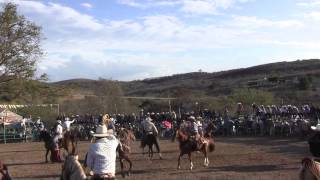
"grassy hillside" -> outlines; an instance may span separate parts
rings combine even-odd
[[[320,60],[315,59],[309,60],[301,60],[290,62],[282,62],[267,64],[245,68],[211,73],[205,72],[195,72],[142,80],[125,82],[121,81],[111,81],[121,87],[125,96],[160,97],[177,97],[185,95],[197,98],[206,98],[230,95],[241,89],[254,89],[271,92],[277,97],[284,99],[295,101],[314,102],[319,101],[320,75]],[[90,94],[92,95],[99,94],[99,89],[103,86],[101,82],[106,80],[74,79],[51,83],[55,86],[62,86],[72,90],[73,94]]]
[[[320,78],[320,60],[316,59],[311,60],[300,60],[292,62],[282,62],[262,65],[246,68],[211,73],[203,72],[196,72],[156,78],[126,82],[117,82],[122,88],[126,96],[150,96],[161,97],[176,96],[180,90],[188,91],[195,96],[201,97],[204,96],[212,96],[227,95],[231,93],[236,89],[243,88],[252,88],[252,87],[247,84],[252,81],[260,81],[265,78],[270,79],[284,79],[288,81],[297,81],[294,83],[279,83],[274,85],[264,86],[258,86],[253,88],[260,89],[261,89],[278,93],[286,89],[295,90],[299,90],[299,86],[298,82],[299,78],[307,76],[312,78],[312,86],[308,90],[315,92],[317,91],[320,85],[319,76]],[[95,92],[94,89],[100,88],[100,81],[85,79],[75,79],[52,83],[55,85],[64,86],[76,90],[80,93],[86,93],[91,94]]]
[[[1,103],[6,104],[27,104],[60,103],[60,113],[91,113],[95,114],[105,112],[117,113],[122,112],[137,112],[141,108],[151,111],[168,111],[168,101],[164,100],[124,99],[123,96],[154,97],[174,97],[176,100],[171,101],[171,108],[175,110],[181,108],[187,110],[203,107],[208,107],[212,109],[222,108],[226,105],[233,107],[236,102],[241,101],[248,105],[254,102],[266,104],[275,103],[312,103],[319,106],[320,98],[320,60],[313,59],[301,61],[273,63],[246,68],[210,73],[204,72],[195,72],[170,76],[128,82],[107,80],[103,79],[96,80],[84,79],[74,79],[51,83],[39,82],[40,81],[13,82],[2,88],[0,93]],[[38,109],[34,110],[28,110],[27,114],[31,111],[35,114],[42,116],[49,113]],[[199,102],[199,107],[195,107],[195,102]]]
[[[247,68],[211,73],[199,72],[189,73],[157,78],[138,81],[126,82],[122,82],[121,84],[126,94],[132,96],[160,96],[164,97],[169,96],[173,96],[177,93],[177,89],[186,89],[192,92],[196,96],[211,96],[226,95],[238,88],[248,88],[248,82],[253,81],[259,81],[265,78],[271,78],[292,80],[311,75],[313,88],[315,90],[319,87],[320,67],[320,60],[303,60],[305,61],[284,62],[261,65]],[[296,90],[299,88],[293,84],[287,83],[285,84],[279,84],[267,87],[255,87],[257,88],[276,92],[288,88],[292,90]]]

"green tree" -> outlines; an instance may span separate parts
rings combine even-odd
[[[312,78],[310,75],[309,77],[303,76],[304,77],[300,77],[298,80],[298,88],[301,90],[306,90],[310,89],[312,80]]]
[[[13,80],[18,79],[30,79],[34,77],[36,69],[36,63],[43,54],[43,52],[40,46],[41,36],[41,27],[28,20],[22,15],[18,14],[17,9],[17,5],[12,3],[4,4],[3,8],[0,12],[0,83],[6,83]]]

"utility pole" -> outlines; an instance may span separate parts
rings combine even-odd
[[[7,109],[5,109],[5,113],[6,111],[5,116],[3,119],[3,132],[4,144],[6,144],[6,133],[5,124],[7,117]]]

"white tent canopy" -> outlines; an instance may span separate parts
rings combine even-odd
[[[14,124],[21,123],[21,121],[23,118],[23,117],[7,109],[0,109],[0,124],[6,123],[5,124],[5,125],[9,125]]]

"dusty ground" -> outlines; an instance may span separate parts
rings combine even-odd
[[[164,140],[160,141],[163,152],[164,160],[159,160],[156,154],[155,160],[151,161],[141,154],[141,150],[138,147],[139,142],[134,143],[132,157],[134,166],[132,175],[128,179],[187,179],[193,180],[198,179],[203,180],[208,179],[227,180],[231,179],[256,180],[293,180],[297,178],[300,162],[302,158],[309,155],[307,143],[293,139],[245,138],[216,138],[217,143],[216,147],[216,151],[210,154],[210,163],[209,167],[202,167],[203,159],[202,154],[193,153],[195,167],[193,171],[188,170],[189,164],[186,156],[182,161],[182,170],[176,170],[177,165],[178,147],[177,142],[173,143]],[[0,144],[0,158],[9,165],[9,169],[14,179],[58,179],[61,171],[61,164],[44,164],[44,147],[43,143],[22,143],[18,144]],[[88,147],[89,143],[85,142],[80,142],[80,159],[84,158],[83,154],[85,153]],[[117,175],[118,179],[122,179],[121,175]],[[117,168],[119,172],[119,166]]]

